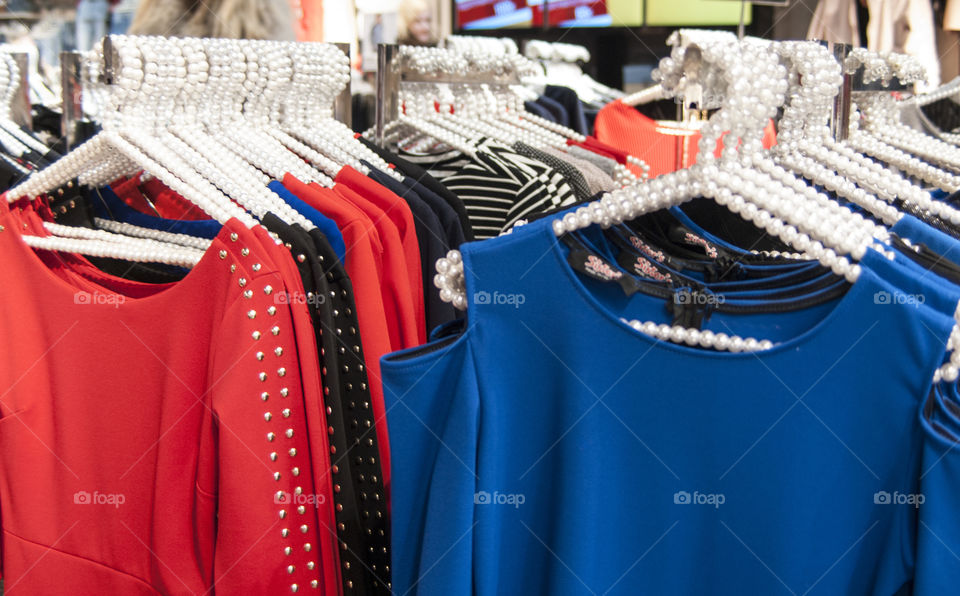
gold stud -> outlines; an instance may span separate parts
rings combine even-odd
[[[264,292],[267,296],[268,295],[272,294],[273,290],[272,286],[268,285],[264,287]]]
[[[272,316],[273,315],[275,315],[276,311],[277,310],[275,306],[269,306],[267,310],[268,314]]]
[[[302,263],[305,262],[306,258],[305,255],[301,254],[298,254],[297,257],[298,262]]]
[[[284,554],[289,556],[292,552],[292,548],[288,546],[284,548]]]
[[[301,505],[302,506],[298,506],[297,510],[298,514],[303,515],[305,512],[306,511],[305,506]]]
[[[277,326],[275,326],[271,328],[271,331],[272,335],[277,336],[279,333],[280,332],[280,328]]]
[[[247,281],[245,278],[241,277],[238,281],[239,285],[241,288],[246,286],[247,282]]]
[[[298,486],[294,488],[294,494],[298,496],[302,494],[302,487]]]
[[[295,570],[295,569],[294,565],[289,565],[286,569],[288,574],[293,574]]]
[[[288,388],[285,387],[281,389],[280,393],[282,397],[287,397],[289,392]]]
[[[282,410],[282,416],[285,418],[289,418],[291,414],[291,410],[288,408],[286,408]]]
[[[310,584],[311,588],[318,588],[318,580],[314,579],[315,580],[311,580]]]
[[[281,530],[281,536],[285,538],[289,536],[289,529],[285,528]]]
[[[262,392],[260,396],[262,401],[266,402],[269,398],[269,393],[267,392]]]
[[[230,268],[230,272],[232,273],[236,272],[236,264],[231,264]]]
[[[259,263],[255,263],[252,267],[252,270],[255,272],[259,272],[262,267],[263,266]]]
[[[289,456],[292,457],[296,456],[297,452],[295,448],[291,448],[288,452]]]
[[[219,256],[221,259],[225,259],[227,255],[227,251],[225,250],[220,250],[219,252]]]
[[[238,235],[235,233],[231,233],[230,237],[231,241],[236,242],[238,239]]]
[[[264,372],[260,372],[258,375],[258,377],[261,382],[265,382],[267,379],[267,374]]]
[[[282,347],[276,347],[274,351],[275,355],[278,357],[280,357],[282,355],[283,351]]]
[[[308,525],[304,524],[300,526],[300,529],[301,533],[307,533],[309,529]]]
[[[275,481],[279,481],[281,479],[281,475],[279,472],[275,472],[273,475]]]
[[[254,340],[258,340],[260,339],[262,335],[261,332],[257,331],[255,331],[252,333],[252,337]]]
[[[250,251],[249,250],[248,248],[243,248],[241,251],[242,256],[248,256]]]
[[[308,552],[310,552],[312,549],[312,545],[309,543],[305,543],[304,546],[304,550]]]
[[[315,567],[315,562],[311,561],[307,563],[307,567],[309,570],[313,570]]]
[[[278,491],[276,496],[277,500],[282,500],[286,498],[286,494],[282,491]],[[279,514],[280,519],[285,519],[287,515],[287,514],[286,510],[281,510],[280,509]]]
[[[276,461],[278,456],[276,452],[271,452],[269,456],[270,460],[272,461]]]
[[[277,375],[281,377],[284,377],[286,373],[286,371],[284,367],[282,367],[277,370]]]
[[[291,438],[294,436],[294,432],[293,429],[287,429],[285,432],[285,434],[287,438]]]
[[[243,294],[246,299],[251,299],[253,295],[253,294],[252,290],[245,290]]]
[[[247,314],[248,318],[252,319],[251,320],[256,318],[256,311],[254,310],[249,310]]]
[[[263,360],[265,356],[263,352],[259,351],[257,352],[256,352],[255,356],[258,361],[262,361]]]
[[[291,592],[296,593],[298,592],[299,588],[297,584],[291,584]]]
[[[299,468],[298,467],[294,467],[291,472],[292,472],[292,475],[296,477],[299,476],[300,472]]]
[[[275,433],[271,432],[268,432],[266,436],[268,441],[270,442],[274,441],[276,436]]]
[[[264,419],[269,422],[272,418],[272,414],[270,412],[266,412],[264,415]]]

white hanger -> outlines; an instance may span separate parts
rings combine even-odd
[[[870,238],[860,233],[856,239],[845,235],[851,228],[851,214],[829,213],[817,203],[810,203],[790,189],[768,181],[745,166],[753,163],[749,155],[737,157],[735,143],[731,143],[719,160],[709,151],[704,152],[704,158],[691,168],[670,173],[644,184],[613,192],[554,221],[552,230],[559,236],[597,224],[607,227],[655,211],[677,205],[698,196],[710,197],[799,250],[812,256],[838,274],[853,282],[860,276],[860,266],[850,262],[845,255],[858,259],[873,246]],[[751,108],[759,103],[770,80],[775,80],[778,65],[770,54],[749,57],[748,66],[757,76],[743,85],[731,86],[720,110],[713,115],[703,134],[703,147],[714,147],[725,129],[737,136],[750,130],[754,136],[762,134],[767,111],[754,112]],[[716,334],[649,322],[632,321],[631,327],[664,340],[736,351],[757,351],[773,347],[772,342],[723,336],[719,342]],[[466,297],[462,293],[462,262],[457,255],[451,255],[438,264],[438,281],[442,297],[450,298],[456,306],[466,306]],[[745,59],[741,53],[706,43],[703,48],[704,64],[724,70],[736,77],[741,71],[736,66]],[[755,141],[740,137],[741,149],[758,153]],[[675,91],[684,92],[682,83]],[[802,230],[813,231],[813,237]]]
[[[7,197],[11,202],[24,197],[32,198],[52,191],[71,180],[78,178],[82,180],[85,172],[108,160],[111,154],[120,153],[130,162],[151,173],[175,191],[194,202],[207,213],[222,223],[234,217],[250,227],[255,224],[252,218],[221,194],[173,153],[140,130],[130,129],[124,130],[123,115],[127,100],[135,97],[145,79],[140,54],[130,43],[115,44],[117,63],[117,82],[113,102],[117,117],[104,123],[103,131],[49,167],[37,172],[8,192]],[[166,245],[167,252],[156,250],[157,242],[115,235],[112,242],[89,239],[38,238],[26,240],[31,246],[125,259],[184,263],[183,254],[172,245]],[[142,246],[148,246],[151,250],[143,251]],[[110,245],[107,252],[105,244]]]

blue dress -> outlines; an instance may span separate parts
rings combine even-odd
[[[921,415],[953,321],[927,304],[875,300],[877,295],[939,287],[939,281],[923,285],[905,264],[866,266],[843,297],[814,308],[759,316],[726,317],[727,333],[779,338],[774,349],[761,353],[718,352],[658,341],[629,327],[621,319],[670,321],[624,296],[618,286],[577,275],[567,261],[567,249],[543,219],[509,235],[463,246],[469,308],[465,331],[383,359],[382,372],[392,437],[393,590],[413,594],[893,594],[905,584],[944,587],[960,563],[916,564],[933,547],[909,498],[924,490],[955,505],[955,476],[937,475],[960,463],[953,458],[932,476],[922,476],[933,445]],[[953,552],[960,552],[960,526],[937,525],[937,534]],[[950,289],[937,302],[949,303]]]

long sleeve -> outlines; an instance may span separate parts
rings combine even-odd
[[[204,450],[208,470],[215,461],[217,475],[199,479],[198,490],[217,499],[217,526],[214,571],[214,590],[224,593],[275,594],[290,593],[294,585],[305,588],[321,578],[317,562],[322,529],[318,527],[318,513],[326,498],[314,488],[307,436],[303,389],[290,306],[270,298],[267,288],[274,292],[284,289],[283,279],[275,272],[246,280],[244,297],[237,299],[227,311],[216,341],[210,375],[212,385],[207,396],[209,422],[204,424],[204,444],[215,449]]]
[[[391,452],[395,469],[403,472],[395,475],[392,487],[393,586],[395,593],[460,595],[472,593],[472,538],[476,489],[476,457],[478,430],[479,390],[465,333],[457,339],[444,339],[410,351],[393,354],[383,359],[381,368],[391,434]]]

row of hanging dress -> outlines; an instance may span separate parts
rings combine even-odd
[[[715,112],[703,127],[699,163],[512,228],[511,234],[465,246],[438,265],[438,284],[464,299],[468,316],[423,347],[391,354],[382,363],[394,468],[392,499],[395,590],[421,594],[700,594],[707,593],[940,594],[958,582],[957,467],[957,321],[960,235],[950,227],[960,213],[930,193],[924,177],[950,181],[941,161],[908,161],[901,176],[889,167],[902,156],[882,140],[882,122],[862,123],[849,142],[829,139],[828,119],[842,69],[825,48],[802,42],[781,43],[688,31],[676,35],[672,58],[661,63],[663,86],[671,96],[689,94],[706,73],[685,73],[683,55],[693,46],[718,85],[702,96]],[[784,108],[775,149],[764,149],[764,131],[779,107]],[[922,143],[905,137],[900,142],[918,152]],[[711,151],[723,137],[725,148],[719,157]]]
[[[252,114],[266,87],[293,103],[314,106],[302,85],[307,67],[278,79],[270,65],[299,63],[327,73],[326,104],[330,106],[347,59],[328,45],[113,37],[119,61],[113,99],[117,113],[101,134],[7,192],[0,208],[0,238],[5,256],[4,335],[22,341],[4,357],[0,457],[4,459],[0,511],[3,528],[2,569],[6,594],[390,593],[389,456],[378,364],[381,354],[425,341],[427,315],[422,277],[427,264],[463,238],[414,220],[414,211],[454,213],[442,197],[426,203],[427,186],[393,171],[328,115],[310,114],[291,134],[239,116],[223,129],[209,122],[151,127],[132,115],[146,105],[166,125],[157,91],[165,84],[181,85],[179,104],[222,114],[237,106]],[[196,89],[183,89],[174,64],[210,74]],[[160,64],[166,77],[138,87],[136,74],[144,63]],[[405,195],[404,199],[375,181],[361,160],[376,164]],[[88,56],[94,86],[104,56]],[[247,88],[231,68],[252,73]],[[225,102],[200,104],[206,91]]]
[[[520,109],[521,95],[508,95],[518,109],[471,120],[469,147],[443,133],[430,147],[460,152],[498,194],[493,227],[472,197],[490,198],[482,189],[471,194],[435,178],[417,162],[353,134],[326,110],[346,76],[346,59],[330,45],[113,36],[109,39],[114,83],[104,87],[104,49],[85,57],[86,86],[103,101],[103,131],[54,163],[14,183],[5,195],[0,232],[12,281],[2,321],[6,335],[25,340],[3,363],[2,376],[10,389],[0,401],[5,482],[0,494],[5,590],[15,593],[280,593],[310,591],[368,594],[391,591],[393,567],[389,521],[392,472],[379,360],[386,354],[426,343],[430,330],[452,326],[462,315],[434,284],[435,262],[466,241],[501,232],[509,223],[622,186],[629,157]],[[407,118],[405,134],[430,125]]]

